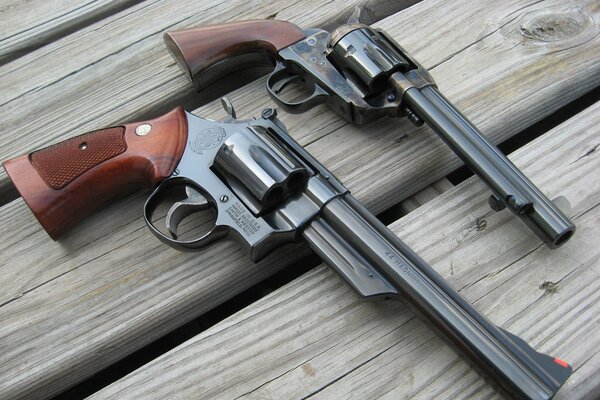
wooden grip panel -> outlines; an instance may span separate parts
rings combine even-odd
[[[178,31],[168,32],[164,35],[164,40],[169,51],[186,74],[196,85],[201,90],[214,80],[218,80],[239,70],[247,69],[261,63],[270,63],[272,69],[273,59],[280,50],[305,38],[304,32],[294,24],[285,21],[271,20],[247,20],[207,26]]]
[[[141,188],[151,188],[171,175],[183,155],[187,140],[187,119],[184,109],[180,107],[156,119],[90,132],[20,157],[4,162],[4,166],[14,184],[40,223],[52,238],[56,239],[108,201]]]
[[[124,152],[127,148],[124,136],[125,132],[125,127],[115,127],[91,132],[65,141],[31,153],[30,158],[32,164],[45,182],[54,189],[62,189],[83,173],[95,166]]]

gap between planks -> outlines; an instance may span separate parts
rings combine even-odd
[[[33,6],[30,2],[16,2],[12,0],[1,0],[0,5],[0,65],[7,63],[33,50],[76,31],[84,27],[142,1],[140,0],[93,0],[85,2],[78,0],[66,0],[38,2]]]

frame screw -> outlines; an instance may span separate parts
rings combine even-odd
[[[230,198],[226,195],[223,195],[220,197],[220,201],[224,203],[228,201],[229,199]]]

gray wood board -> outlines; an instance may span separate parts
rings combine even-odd
[[[4,224],[1,228],[3,238],[0,267],[4,273],[0,278],[0,347],[7,350],[2,353],[0,393],[5,397],[45,394],[49,396],[82,379],[271,274],[303,254],[284,252],[255,267],[231,244],[219,244],[197,255],[183,254],[159,245],[145,228],[139,216],[143,195],[139,194],[123,200],[84,222],[77,230],[58,243],[51,242],[41,230],[20,199],[0,209]],[[418,38],[412,30],[408,42],[421,45],[415,52],[424,56],[446,94],[496,141],[512,135],[524,126],[597,83],[598,66],[590,61],[598,43],[587,39],[575,46],[570,35],[551,43],[530,43],[527,38],[514,39],[522,31],[519,17],[562,8],[555,4],[523,2],[504,5],[488,4],[488,8],[458,3],[447,9],[439,2],[427,1],[380,23],[396,37],[402,37],[409,22],[425,33],[442,31],[459,16],[464,16],[465,35],[458,35],[459,42],[473,30],[469,46],[456,48],[449,34]],[[460,163],[428,130],[411,128],[406,122],[384,121],[361,129],[349,126],[326,109],[317,109],[303,116],[282,116],[292,129],[292,133],[353,189],[356,196],[375,211],[380,211],[433,182]],[[257,83],[233,94],[240,115],[252,115],[268,103],[261,84]],[[214,103],[201,109],[201,115],[212,118],[222,116]],[[591,2],[577,13],[599,14]],[[531,234],[524,232],[525,237],[537,243]]]
[[[97,393],[91,399],[122,398],[246,398],[250,399],[309,398],[337,399],[358,398],[496,398],[498,394],[410,311],[395,302],[362,302],[340,278],[324,266],[320,266]],[[557,399],[596,398],[600,392],[599,370],[600,338],[597,327],[600,322],[600,181],[599,177],[600,107],[598,103],[513,154],[510,158],[529,175],[534,182],[547,188],[552,195],[567,195],[578,230],[569,243],[557,250],[551,250],[523,234],[523,225],[506,212],[494,213],[484,206],[487,191],[478,180],[471,178],[393,224],[391,228],[492,321],[519,335],[540,351],[568,360],[576,370],[558,394]]]
[[[0,5],[0,64],[5,63],[33,49],[41,46],[112,13],[119,11],[140,0],[60,0],[31,2],[27,1],[1,0]]]
[[[416,193],[407,199],[402,201],[400,205],[399,210],[403,216],[415,210],[450,189],[454,186],[448,179],[442,178],[431,185]]]

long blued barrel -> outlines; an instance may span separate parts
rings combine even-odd
[[[347,194],[343,197],[334,199],[325,206],[321,217],[302,232],[311,247],[327,264],[333,268],[364,297],[398,298],[411,305],[421,317],[475,366],[513,396],[528,399],[550,399],[572,372],[571,366],[561,360],[536,352],[521,339],[494,325],[472,306],[438,274],[351,196]]]
[[[478,131],[476,127],[444,98],[442,94],[433,87],[429,86],[421,89],[414,88],[408,89],[404,95],[404,99],[407,105],[436,132],[471,169],[492,189],[493,195],[491,200],[492,206],[496,209],[506,206],[522,219],[549,247],[554,248],[566,242],[575,231],[575,226],[556,206],[527,179],[524,174]]]

